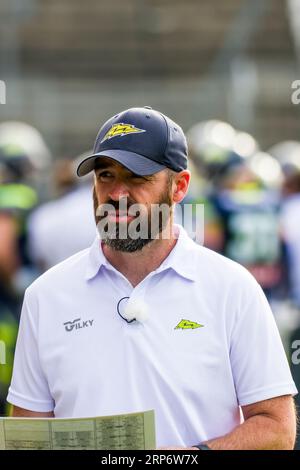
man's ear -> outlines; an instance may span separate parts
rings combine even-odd
[[[186,195],[187,194],[191,176],[191,174],[189,170],[184,170],[179,173],[175,175],[174,180],[175,189],[173,191],[173,202],[175,203],[179,203],[183,200]]]

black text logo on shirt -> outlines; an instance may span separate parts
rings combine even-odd
[[[88,327],[93,325],[93,319],[91,320],[81,321],[81,318],[74,319],[76,320],[65,322],[63,325],[65,326],[65,330],[68,332],[70,332],[74,330],[77,330]]]

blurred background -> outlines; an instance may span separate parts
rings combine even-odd
[[[199,120],[215,118],[229,120],[231,124],[241,127],[254,134],[265,149],[279,140],[298,138],[300,110],[295,106],[291,106],[291,82],[297,78],[299,27],[298,2],[281,0],[229,0],[225,2],[188,0],[184,2],[177,0],[131,0],[123,1],[72,0],[1,0],[0,59],[1,80],[7,81],[7,105],[1,108],[2,119],[24,120],[39,128],[49,144],[54,155],[77,154],[90,147],[100,123],[115,112],[133,105],[150,104],[170,115],[186,129]]]
[[[192,184],[186,203],[205,205],[205,245],[245,265],[260,283],[272,305],[296,382],[300,386],[300,366],[292,362],[293,346],[300,336],[300,104],[292,104],[293,82],[300,79],[300,3],[296,0],[201,0],[131,0],[114,2],[90,0],[0,0],[0,80],[6,84],[6,104],[0,104],[0,338],[6,345],[6,365],[0,366],[0,413],[6,413],[5,398],[9,381],[21,302],[25,287],[42,272],[77,251],[88,246],[95,234],[91,194],[91,180],[78,181],[74,169],[82,154],[92,148],[98,128],[114,114],[129,107],[149,105],[168,115],[182,126],[187,135],[191,160]]]

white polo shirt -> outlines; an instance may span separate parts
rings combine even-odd
[[[274,320],[267,302],[258,284],[243,267],[193,242],[180,227],[180,235],[174,248],[161,265],[134,288],[124,276],[109,264],[102,252],[100,240],[96,239],[91,248],[77,254],[46,272],[26,290],[16,351],[13,377],[8,397],[9,402],[20,407],[39,412],[54,411],[56,417],[83,417],[155,410],[157,439],[157,446],[187,446],[228,433],[240,423],[240,406],[282,395],[297,393]],[[149,317],[146,323],[133,322],[129,324],[117,314],[117,301],[126,296],[132,299],[143,299],[149,306]]]

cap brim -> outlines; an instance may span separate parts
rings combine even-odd
[[[108,157],[123,165],[132,172],[138,175],[143,176],[150,175],[158,172],[166,168],[166,166],[155,162],[139,154],[127,151],[121,150],[115,149],[117,150],[106,150],[92,155],[84,159],[79,165],[77,169],[77,174],[79,177],[83,176],[87,174],[95,169],[95,161],[100,157]]]

